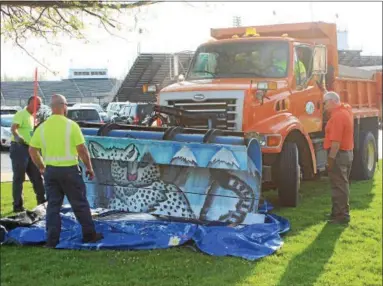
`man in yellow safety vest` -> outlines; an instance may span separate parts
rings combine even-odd
[[[45,203],[45,193],[42,176],[39,171],[33,163],[28,153],[28,146],[33,133],[34,125],[34,120],[33,113],[39,111],[41,104],[41,98],[32,96],[28,100],[27,106],[23,109],[19,111],[14,115],[11,128],[12,135],[11,137],[10,156],[12,164],[13,178],[12,186],[13,204],[13,212],[20,212],[24,211],[23,190],[23,183],[25,179],[26,172],[33,186],[33,189],[36,195],[37,204]]]
[[[86,195],[86,188],[78,164],[78,156],[86,166],[86,174],[91,180],[95,176],[88,151],[85,145],[85,140],[78,124],[66,117],[67,111],[67,102],[64,96],[57,94],[52,96],[51,102],[52,114],[49,118],[36,129],[30,142],[29,152],[33,161],[40,171],[44,176],[46,190],[48,202],[46,219],[47,233],[47,240],[46,247],[55,248],[59,241],[61,229],[61,224],[60,211],[65,194],[71,205],[75,215],[82,227],[83,241],[87,243],[99,241],[103,238],[102,234],[96,232],[94,224],[91,216],[90,207]],[[40,155],[39,150],[41,150],[42,156]]]

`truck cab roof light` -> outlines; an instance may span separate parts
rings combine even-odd
[[[247,28],[245,34],[242,36],[247,37],[253,36],[256,37],[260,35],[258,33],[257,35],[256,29],[252,27],[248,27],[250,28]]]

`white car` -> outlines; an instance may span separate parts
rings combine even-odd
[[[94,108],[81,106],[82,107],[72,107],[68,108],[68,112],[67,117],[72,120],[76,122],[80,121],[89,122],[103,123],[104,122],[99,112]]]
[[[0,139],[1,145],[1,149],[8,148],[10,147],[11,141],[11,128],[12,122],[14,115],[12,114],[4,114],[6,115],[1,115],[1,135]]]
[[[108,112],[105,112],[99,104],[89,103],[77,103],[72,106],[74,108],[91,108],[97,110],[98,113],[100,114],[101,118],[104,122],[108,122],[109,121],[109,117],[107,113]]]
[[[20,106],[1,106],[1,115],[10,114],[14,114],[18,112],[18,111],[22,109]]]
[[[52,113],[51,108],[49,106],[42,104],[39,110],[36,115],[38,123],[40,123],[48,119],[48,118]]]
[[[107,107],[106,110],[107,113],[109,117],[110,118],[114,117],[119,114],[119,113],[122,109],[124,106],[129,104],[129,101],[125,102],[110,102]]]

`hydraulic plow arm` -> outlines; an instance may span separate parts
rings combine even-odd
[[[208,124],[207,124],[209,129],[216,128],[218,122],[216,114],[209,113],[205,112],[200,112],[196,113],[177,108],[173,107],[157,105],[153,105],[153,113],[149,116],[144,125],[151,126],[157,118],[163,118],[162,113],[167,115],[174,120],[170,120],[170,125],[177,126],[187,127],[194,120],[206,120]]]

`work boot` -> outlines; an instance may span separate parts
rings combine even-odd
[[[45,248],[49,248],[53,249],[56,248],[57,244],[59,243],[59,239],[49,239],[51,240],[47,240],[43,247]]]
[[[328,223],[333,224],[348,224],[350,222],[350,218],[346,217],[342,217],[344,218],[335,218],[328,220]]]
[[[327,214],[326,213],[325,217],[327,220],[331,220],[335,218],[335,217],[336,216],[331,213]]]
[[[104,238],[102,234],[103,233],[95,233],[89,236],[88,235],[83,238],[82,242],[85,243],[94,243],[98,241],[103,239]]]

